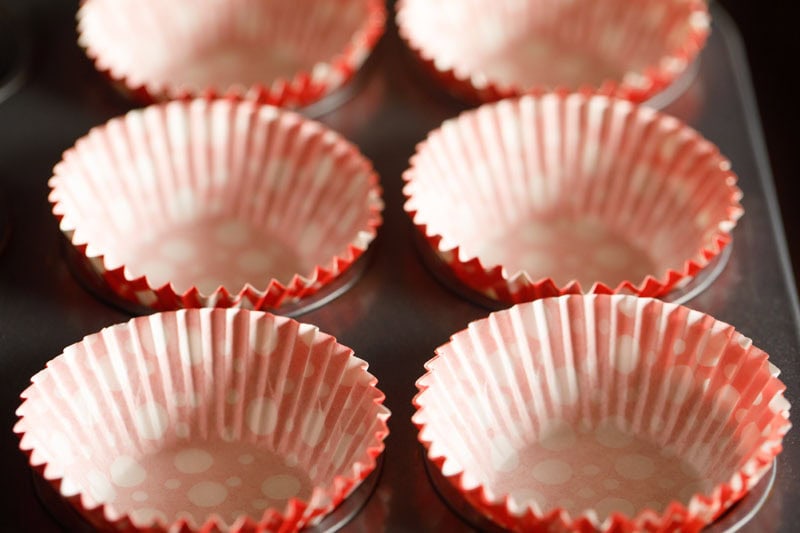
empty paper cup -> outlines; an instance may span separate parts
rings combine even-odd
[[[205,306],[271,309],[306,298],[337,279],[368,248],[381,222],[382,199],[372,164],[351,144],[322,125],[277,108],[244,102],[194,100],[190,102],[173,102],[131,112],[91,131],[64,154],[50,181],[50,200],[62,231],[116,295],[130,302],[161,310]]]
[[[446,121],[419,146],[405,175],[406,210],[450,273],[459,283],[491,299],[513,303],[569,293],[630,293],[646,296],[663,296],[675,287],[689,281],[718,256],[731,239],[730,233],[742,213],[741,195],[729,162],[710,141],[676,119],[626,101],[597,96],[547,94],[539,97],[529,96],[488,104]]]
[[[318,521],[345,499],[376,466],[376,457],[383,451],[389,413],[366,363],[315,327],[265,313],[243,310],[202,309],[156,314],[102,330],[69,347],[31,380],[33,384],[24,392],[15,429],[32,466],[93,525],[102,529],[165,531],[293,531]]]
[[[520,94],[550,91],[592,91],[640,102],[646,100],[668,86],[685,71],[705,44],[710,28],[708,8],[705,0],[611,0],[600,2],[593,0],[444,0],[433,2],[426,0],[400,0],[397,5],[397,22],[400,34],[412,50],[453,94],[471,101],[491,101]]]
[[[437,350],[437,356],[426,364],[427,373],[417,382],[416,412],[413,418],[430,461],[476,510],[502,526],[517,531],[699,531],[747,493],[770,468],[789,427],[789,408],[777,370],[751,341],[729,326],[697,311],[653,299],[619,295],[573,295],[521,304],[472,323]]]
[[[282,106],[301,106],[317,101],[347,82],[361,66],[384,31],[386,11],[382,0],[199,0],[85,0],[78,13],[79,42],[97,67],[129,92],[141,98],[159,100],[198,96],[236,96]]]

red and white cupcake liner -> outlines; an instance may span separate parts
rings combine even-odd
[[[199,97],[235,97],[281,106],[294,107],[307,105],[321,99],[346,83],[362,65],[382,35],[385,27],[386,11],[383,0],[301,0],[290,2],[279,0],[175,0],[168,2],[157,0],[84,0],[77,14],[79,41],[98,68],[134,97],[146,101]]]
[[[427,373],[419,380],[413,419],[430,460],[475,509],[500,525],[515,531],[698,531],[743,497],[770,468],[790,427],[789,408],[777,371],[765,354],[732,327],[694,310],[653,299],[619,295],[572,295],[517,305],[475,322],[451,338],[426,365]]]
[[[294,113],[246,102],[196,100],[158,105],[131,112],[91,131],[64,154],[50,181],[50,203],[65,235],[115,293],[126,300],[159,310],[207,306],[270,309],[311,296],[347,270],[375,238],[383,206],[378,179],[369,161],[350,143],[326,127]]]
[[[704,0],[614,0],[599,2],[592,0],[500,0],[398,0],[396,17],[399,33],[411,49],[450,92],[469,101],[486,102],[523,94],[539,94],[549,91],[587,91],[642,102],[666,88],[684,72],[704,46],[710,30],[708,6]]]
[[[20,448],[29,455],[31,465],[92,524],[103,529],[158,531],[293,531],[318,521],[346,498],[376,466],[376,457],[383,451],[389,413],[366,363],[315,327],[265,313],[244,310],[200,309],[151,315],[102,330],[69,347],[31,380],[33,384],[24,392],[14,431],[21,436]]]
[[[659,297],[689,280],[714,259],[731,240],[731,232],[743,211],[731,166],[714,145],[677,119],[623,100],[577,94],[550,94],[537,97],[530,95],[486,105],[446,121],[419,145],[404,176],[405,210],[450,271],[464,285],[492,299],[512,303],[571,293],[626,293]]]

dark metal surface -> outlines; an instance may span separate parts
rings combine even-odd
[[[428,477],[411,419],[414,384],[435,348],[471,321],[489,313],[442,286],[424,265],[413,242],[414,229],[402,209],[401,176],[417,143],[443,120],[465,109],[436,88],[415,66],[391,25],[354,96],[338,108],[318,118],[358,144],[380,173],[386,201],[385,221],[364,275],[348,292],[299,319],[319,325],[368,360],[393,413],[383,468],[375,493],[343,532],[466,531],[472,529],[439,498]],[[77,2],[14,2],[28,11],[36,54],[29,82],[0,107],[0,186],[7,198],[13,234],[0,261],[0,465],[4,478],[0,486],[0,531],[55,532],[61,530],[36,498],[27,463],[12,432],[19,395],[35,372],[66,346],[103,327],[126,320],[129,316],[93,296],[74,279],[61,250],[58,230],[47,203],[47,180],[62,151],[92,127],[131,108],[94,69],[76,45],[73,15]],[[740,177],[746,213],[735,230],[735,247],[720,277],[687,305],[731,323],[770,354],[789,387],[787,398],[796,404],[800,373],[797,305],[772,185],[741,43],[728,17],[715,6],[713,34],[690,87],[665,109],[691,124],[722,148]],[[795,532],[800,526],[800,448],[796,431],[791,431],[778,461],[775,485],[761,509],[742,530]],[[732,524],[747,514],[758,498],[753,496],[731,511]]]

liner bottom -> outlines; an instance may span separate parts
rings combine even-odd
[[[94,271],[77,249],[70,243],[68,239],[62,236],[61,242],[63,249],[63,254],[69,270],[80,286],[93,296],[104,303],[133,316],[141,316],[151,314],[153,310],[121,297],[112,290],[98,273]],[[296,302],[288,302],[271,311],[284,316],[293,317],[299,316],[318,308],[339,297],[355,285],[367,269],[373,254],[374,242],[350,267],[334,280],[313,294]]]
[[[421,455],[428,478],[438,495],[448,508],[470,527],[486,533],[505,533],[508,531],[484,516],[469,504],[457,489],[453,487],[441,473],[439,469],[428,460],[423,448]],[[764,505],[770,493],[775,481],[777,472],[777,464],[774,460],[772,465],[758,484],[751,489],[744,497],[713,523],[704,529],[704,533],[720,533],[738,530],[753,519]]]
[[[511,304],[493,299],[465,285],[453,275],[448,265],[437,255],[423,235],[415,231],[414,238],[415,244],[423,263],[427,269],[440,284],[458,296],[463,298],[486,309],[494,311],[508,308]],[[726,268],[734,246],[733,238],[725,247],[720,254],[716,257],[694,277],[685,284],[674,289],[660,299],[667,302],[682,305],[696,297],[712,285]]]
[[[373,472],[363,480],[359,486],[333,511],[327,515],[317,524],[303,529],[306,533],[329,533],[339,530],[354,518],[365,506],[370,499],[380,479],[383,463],[383,455],[376,457],[376,466]],[[95,533],[96,529],[92,526],[71,507],[50,484],[34,471],[31,471],[34,490],[36,496],[42,506],[54,521],[68,531],[79,533]]]

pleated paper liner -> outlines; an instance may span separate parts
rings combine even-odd
[[[78,12],[79,41],[98,69],[136,98],[146,102],[203,96],[221,96],[247,99],[280,106],[299,107],[318,101],[346,83],[365,61],[384,31],[386,12],[382,0],[302,0],[293,2],[252,0],[179,0],[171,2],[125,0],[84,0]]]
[[[724,533],[738,531],[746,525],[757,527],[752,522],[765,503],[770,494],[776,478],[777,466],[774,461],[772,466],[768,472],[745,496],[711,524],[703,529],[703,533]],[[436,467],[428,459],[423,458],[429,480],[439,496],[453,513],[468,525],[478,531],[485,533],[502,533],[508,531],[484,516],[467,502],[459,490],[452,486]]]
[[[719,517],[757,485],[771,467],[790,425],[783,386],[766,354],[730,326],[701,313],[655,299],[616,295],[573,295],[520,304],[473,323],[437,350],[437,356],[426,364],[427,373],[419,380],[414,420],[430,461],[473,508],[502,527],[518,531],[555,529],[569,531],[697,531]]]
[[[539,97],[529,96],[488,104],[446,121],[419,145],[404,176],[405,209],[435,252],[461,283],[493,300],[512,303],[571,293],[622,293],[661,297],[685,284],[709,266],[731,240],[731,232],[743,211],[734,173],[715,146],[675,118],[617,99],[577,94],[550,94]]]
[[[50,183],[50,201],[63,233],[114,293],[131,303],[158,310],[207,306],[275,309],[292,305],[315,294],[346,272],[375,239],[383,205],[380,188],[371,164],[353,145],[322,125],[294,113],[246,102],[194,100],[153,106],[113,119],[76,142],[56,167]]]
[[[597,92],[641,103],[665,89],[685,72],[704,46],[710,30],[710,16],[704,0],[649,0],[638,2],[616,0],[600,3],[589,0],[566,2],[555,0],[492,1],[486,0],[451,0],[439,2],[420,0],[399,0],[396,17],[400,35],[422,63],[443,86],[459,98],[472,102],[486,102],[514,96],[564,90]]]
[[[202,309],[155,314],[101,331],[68,348],[32,379],[33,383],[23,394],[15,432],[21,436],[20,448],[29,455],[31,465],[89,522],[100,528],[126,529],[251,531],[257,529],[289,531],[315,524],[340,505],[376,467],[376,457],[383,451],[389,413],[365,362],[353,356],[352,351],[311,326],[265,313],[243,310]]]

